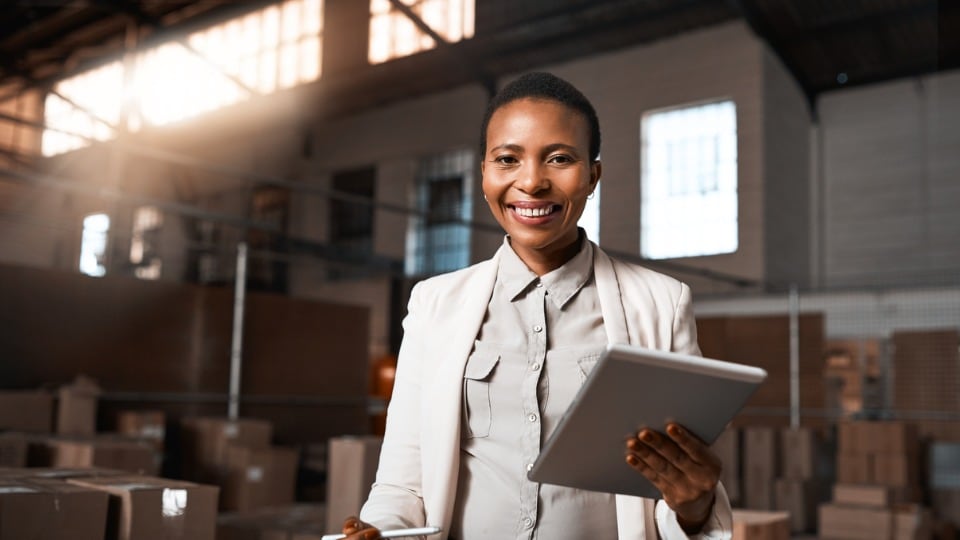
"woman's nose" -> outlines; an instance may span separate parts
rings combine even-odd
[[[544,170],[537,164],[531,164],[521,167],[518,171],[518,175],[514,182],[514,187],[527,194],[534,194],[544,190],[549,189],[550,181]]]

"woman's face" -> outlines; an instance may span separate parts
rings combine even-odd
[[[497,110],[490,119],[486,135],[487,151],[481,164],[483,192],[494,217],[510,236],[513,249],[526,262],[558,259],[556,267],[565,262],[564,255],[578,239],[577,223],[583,211],[587,198],[595,188],[601,172],[600,162],[591,162],[589,154],[589,129],[587,120],[580,112],[554,101],[525,98],[508,103]]]

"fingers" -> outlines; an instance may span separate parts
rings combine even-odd
[[[656,435],[648,430],[644,430],[636,437],[630,438],[627,443],[628,452],[626,457],[627,463],[642,474],[662,492],[668,490],[673,484],[682,480],[683,474],[679,468],[668,460],[656,447]]]
[[[667,426],[667,433],[683,452],[687,456],[693,461],[710,468],[714,467],[719,468],[721,464],[719,459],[703,441],[678,424],[672,423]]]
[[[350,516],[344,520],[341,532],[351,538],[367,540],[373,540],[381,538],[379,530],[370,525],[363,522],[355,516]]]
[[[720,459],[697,437],[677,424],[669,424],[666,430],[668,437],[651,429],[641,429],[635,437],[630,437],[627,442],[628,453],[635,457],[626,461],[654,482],[650,477],[655,474],[659,481],[677,486],[684,490],[691,489],[699,491],[713,490],[718,480],[721,467]],[[658,485],[662,492],[665,488]]]

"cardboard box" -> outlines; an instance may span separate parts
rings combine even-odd
[[[894,508],[893,517],[893,540],[930,540],[933,535],[933,519],[929,509],[916,504],[909,505],[900,505]]]
[[[28,539],[77,540],[102,540],[105,534],[108,496],[98,491],[70,485],[56,480],[22,480],[0,479],[0,538],[13,540]]]
[[[872,481],[878,484],[895,487],[908,487],[917,485],[919,481],[919,466],[917,455],[895,454],[883,454],[877,453],[872,456]]]
[[[840,453],[851,455],[863,452],[860,433],[863,422],[853,421],[842,421],[837,423],[837,451]]]
[[[116,430],[119,434],[151,441],[158,450],[163,451],[166,432],[166,414],[162,411],[151,411],[123,411],[117,414]]]
[[[868,422],[860,422],[861,426],[859,433],[861,438],[860,451],[881,454],[902,454],[916,457],[919,452],[919,437],[916,425],[901,421],[870,421]]]
[[[326,523],[333,524],[334,530],[350,515],[358,515],[375,479],[382,442],[382,438],[377,436],[355,437],[331,437],[328,448],[329,461],[328,470]]]
[[[869,454],[858,453],[854,454],[839,453],[836,458],[837,464],[836,475],[838,483],[851,484],[869,484],[873,483],[873,456]]]
[[[740,429],[730,426],[721,433],[711,446],[711,448],[721,460],[722,466],[720,480],[726,491],[731,504],[735,506],[740,505],[742,496],[741,489],[741,465],[740,460],[741,454]]]
[[[744,482],[744,502],[746,507],[756,510],[773,510],[773,492],[774,480],[779,476],[780,466],[779,459],[780,455],[778,430],[774,428],[750,427],[743,430],[744,434],[743,472]]]
[[[161,456],[149,442],[108,438],[97,438],[86,440],[66,440],[50,441],[54,448],[53,466],[63,468],[79,468],[96,467],[121,470],[131,474],[158,475]]]
[[[0,433],[0,467],[27,467],[28,440],[24,435],[16,433]]]
[[[820,538],[830,538],[850,540],[868,540],[887,539],[891,538],[893,530],[893,512],[888,509],[840,505],[832,503],[820,505],[818,518]]]
[[[733,540],[788,540],[790,536],[789,514],[784,512],[760,511],[733,509]]]
[[[226,467],[228,471],[223,488],[221,500],[221,510],[247,511],[272,506],[290,505],[294,501],[299,454],[297,450],[277,447],[262,449],[239,446],[229,446],[227,452]]]
[[[100,390],[98,384],[93,379],[83,376],[78,376],[73,383],[61,387],[58,392],[57,433],[62,435],[91,436],[96,433],[96,413]]]
[[[232,420],[216,417],[195,417],[185,419],[182,424],[183,452],[183,473],[186,478],[197,481],[220,484],[224,482],[227,472],[224,467],[227,449],[230,445],[264,449],[270,446],[273,433],[272,425],[269,421],[254,419],[242,419]]]
[[[802,428],[784,428],[780,433],[780,447],[782,451],[781,461],[782,467],[782,477],[797,480],[820,478],[825,472],[822,464],[825,457],[824,444],[819,432],[813,429],[800,427]]]
[[[0,392],[0,430],[5,430],[34,433],[50,433],[52,424],[53,398],[49,393],[40,391],[27,391],[5,390]]]
[[[108,529],[107,540],[214,540],[216,526],[218,487],[144,476],[119,476],[68,480],[72,484],[100,490],[109,494],[111,500],[107,517]]]
[[[128,472],[111,469],[99,468],[62,468],[40,467],[29,467],[27,468],[8,468],[0,469],[0,478],[13,479],[66,480],[72,478],[82,478],[112,476],[128,476]]]
[[[943,520],[951,524],[956,528],[960,529],[960,489],[954,488],[933,488],[931,491],[931,503],[935,514]]]
[[[790,518],[790,532],[797,533],[812,531],[816,530],[818,508],[821,503],[826,501],[827,487],[822,481],[815,479],[799,480],[784,478],[778,478],[774,486],[774,506],[776,510],[789,512]]]
[[[834,484],[833,489],[833,502],[837,504],[886,508],[896,504],[908,503],[918,501],[921,490],[912,488],[900,488],[878,485],[852,484]]]

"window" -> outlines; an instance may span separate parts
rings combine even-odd
[[[593,197],[588,199],[577,225],[584,229],[588,239],[599,245],[600,237],[599,216],[601,183],[595,188]]]
[[[370,0],[370,31],[368,59],[371,64],[381,63],[392,59],[409,55],[436,47],[434,39],[417,27],[410,18],[393,6],[391,0]],[[473,37],[474,28],[474,0],[400,0],[428,26],[449,42],[455,42]]]
[[[290,189],[272,186],[258,186],[253,189],[251,197],[251,206],[250,215],[253,221],[273,227],[278,232],[273,232],[261,229],[249,229],[247,233],[247,243],[254,255],[248,259],[247,284],[249,289],[282,293],[287,293],[288,264],[284,258],[276,256],[286,251],[285,237],[287,232],[290,201]]]
[[[425,158],[419,165],[416,182],[415,205],[422,214],[412,217],[408,231],[407,253],[405,258],[406,274],[411,275],[432,275],[465,267],[469,264],[470,242],[470,229],[466,222],[472,212],[471,208],[474,162],[473,152],[466,150]]]
[[[320,75],[322,16],[323,0],[289,0],[189,35],[182,40],[169,42],[147,50],[136,57],[132,73],[125,73],[123,62],[117,61],[57,83],[45,102],[45,121],[52,129],[43,132],[42,154],[50,156],[85,146],[89,143],[84,137],[100,140],[113,138],[120,127],[136,132],[143,125],[164,125],[199,115],[252,97],[250,90],[265,94],[317,79]]]
[[[330,243],[344,262],[354,262],[353,267],[333,268],[330,273],[331,280],[349,277],[362,277],[367,274],[356,266],[359,258],[373,254],[374,209],[372,205],[375,195],[376,168],[371,167],[335,173],[332,179],[333,191],[356,198],[370,201],[370,203],[334,198],[330,198]]]
[[[163,222],[163,215],[157,207],[145,206],[136,209],[134,215],[130,251],[130,261],[134,267],[134,275],[141,279],[159,279],[161,274],[162,262],[157,251],[159,242],[159,236]]]
[[[659,259],[711,255],[736,252],[738,245],[737,152],[736,112],[733,101],[718,102],[648,113],[642,117],[641,232],[641,254],[646,258]]]
[[[110,223],[108,214],[98,213],[86,216],[83,220],[83,227],[79,265],[79,270],[84,274],[100,277],[106,275],[106,253]]]

